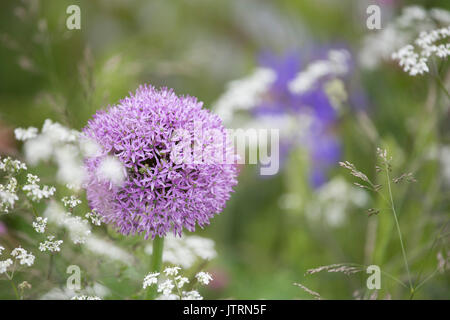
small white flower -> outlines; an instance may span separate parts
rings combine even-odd
[[[184,285],[185,284],[189,283],[189,279],[185,277],[181,276],[177,276],[175,279],[176,284],[179,289],[181,289]]]
[[[92,224],[97,225],[95,226],[100,226],[103,220],[103,217],[94,209],[93,208],[92,212],[86,213],[85,217],[86,219],[90,219]]]
[[[6,259],[8,260],[0,261],[0,274],[2,274],[6,272],[7,272],[7,270],[12,264],[13,266],[13,261],[10,259]]]
[[[194,290],[186,292],[184,291],[183,293],[182,300],[203,300],[203,297],[200,295],[198,291]]]
[[[27,174],[27,184],[23,186],[22,190],[26,192],[27,197],[29,197],[32,201],[37,202],[38,202],[42,199],[46,199],[51,197],[52,196],[53,196],[56,191],[55,187],[50,187],[46,185],[45,184],[42,188],[42,190],[38,184],[40,180],[37,176],[31,174]]]
[[[0,256],[5,249],[3,246],[0,246]]]
[[[20,141],[25,141],[37,137],[38,131],[38,129],[34,127],[30,127],[26,129],[20,128],[16,128],[14,131],[16,139]]]
[[[76,207],[77,206],[83,202],[76,197],[72,195],[73,196],[67,197],[67,196],[61,199],[65,207],[71,208],[72,209]]]
[[[9,157],[3,159],[0,163],[0,170],[4,171],[7,173],[11,174],[15,174],[22,170],[27,170],[27,166],[23,163],[18,160],[14,160]]]
[[[169,279],[159,284],[158,287],[157,291],[162,293],[165,296],[169,296],[172,292],[172,291],[175,287],[172,280]]]
[[[213,280],[212,276],[208,273],[206,272],[200,272],[195,275],[197,276],[195,276],[200,284],[207,285]]]
[[[157,284],[158,280],[158,275],[159,277],[160,273],[150,273],[144,278],[143,285],[143,289],[145,289],[150,286],[154,284]]]
[[[60,246],[63,242],[63,240],[54,240],[55,237],[53,236],[48,236],[46,241],[42,242],[39,246],[39,250],[43,252],[47,251],[54,252],[59,252],[60,250]]]
[[[6,186],[2,185],[0,185],[0,210],[8,214],[9,210],[14,208],[15,201],[17,201],[18,197],[16,193],[17,191],[17,180],[13,177],[11,177],[7,185]]]
[[[11,253],[11,256],[15,257],[15,258],[20,261],[18,262],[22,265],[32,266],[34,263],[35,257],[33,254],[29,253],[24,249],[20,247],[17,247],[19,248],[15,248]]]
[[[34,228],[36,232],[40,233],[44,233],[47,225],[48,218],[37,217],[36,219],[37,220],[32,223],[33,227]]]
[[[164,271],[164,272],[166,275],[167,276],[174,276],[178,275],[179,270],[181,270],[181,268],[179,267],[167,267]]]

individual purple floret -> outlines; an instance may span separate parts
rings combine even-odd
[[[236,164],[220,162],[188,162],[172,161],[171,152],[180,141],[175,138],[177,130],[185,130],[193,139],[193,143],[205,150],[211,142],[210,136],[203,133],[213,129],[220,133],[225,141],[226,131],[220,118],[202,107],[202,102],[191,96],[177,96],[173,90],[164,88],[158,90],[148,84],[138,87],[136,92],[105,111],[98,111],[83,130],[83,135],[100,145],[100,150],[96,155],[86,159],[85,164],[87,175],[86,189],[89,203],[103,217],[105,222],[112,224],[124,235],[144,233],[146,238],[158,236],[162,237],[170,232],[181,235],[183,228],[193,232],[197,223],[201,227],[207,225],[212,217],[222,211],[237,181],[238,169]],[[123,175],[123,179],[105,179],[105,173],[113,169],[117,171],[117,176]],[[228,148],[225,153],[235,152]]]

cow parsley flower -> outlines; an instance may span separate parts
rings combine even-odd
[[[181,271],[181,268],[179,267],[167,267],[164,271],[165,275],[168,276],[177,276],[180,269]]]
[[[60,246],[63,242],[63,240],[53,240],[56,238],[53,236],[48,236],[46,241],[43,242],[39,244],[39,250],[43,252],[47,251],[54,252],[59,252],[60,250]]]
[[[147,237],[165,236],[170,232],[181,235],[183,228],[194,232],[196,224],[203,228],[214,215],[222,211],[237,181],[237,164],[208,163],[180,163],[171,156],[180,142],[176,136],[180,129],[188,133],[202,152],[210,143],[211,137],[203,133],[210,129],[216,129],[225,140],[226,132],[219,117],[202,108],[202,104],[195,98],[187,96],[178,96],[172,91],[165,88],[158,90],[149,85],[140,86],[135,94],[121,100],[119,104],[110,108],[106,111],[99,111],[88,124],[83,131],[84,136],[92,139],[103,148],[99,156],[87,157],[85,163],[88,175],[86,185],[88,202],[104,217],[104,222],[113,224],[123,235],[142,233]],[[123,183],[118,186],[121,170],[109,157],[118,160],[126,173]],[[226,155],[234,157],[233,149],[226,148]]]
[[[85,218],[90,220],[93,225],[100,226],[103,220],[103,218],[94,208],[92,211],[85,214]]]
[[[159,292],[163,294],[165,296],[169,296],[172,292],[172,290],[176,287],[171,279],[167,279],[158,285],[157,292]]]
[[[15,174],[22,170],[27,170],[27,166],[23,163],[18,160],[14,160],[9,157],[3,159],[0,163],[0,169],[8,174]]]
[[[7,186],[1,185],[0,186],[0,211],[7,213],[9,212],[9,210],[14,208],[15,201],[19,200],[16,191],[17,193],[17,182],[16,178],[12,177],[11,177],[8,182]]]
[[[47,225],[48,219],[49,218],[37,217],[35,221],[33,221],[32,225],[36,232],[40,233],[44,233]]]
[[[56,191],[55,187],[50,187],[46,185],[45,184],[42,188],[42,190],[38,184],[40,180],[37,176],[31,174],[27,174],[27,182],[28,183],[23,186],[22,190],[26,192],[27,197],[28,197],[33,201],[38,202],[42,199],[45,199],[50,197],[53,196]]]
[[[13,249],[12,253],[11,251],[11,256],[16,257],[14,258],[20,261],[18,262],[22,265],[32,266],[34,264],[35,256],[31,253],[29,253],[24,249],[20,247]]]
[[[158,275],[159,277],[160,273],[150,273],[144,278],[143,285],[143,289],[145,289],[148,287],[154,285],[152,284],[157,284],[158,280]]]
[[[77,206],[82,203],[82,201],[76,197],[72,195],[73,196],[67,197],[67,196],[61,199],[65,207],[72,209],[76,207]]]
[[[203,300],[203,298],[198,291],[194,290],[191,290],[193,291],[183,292],[182,300]]]
[[[6,273],[9,267],[13,265],[13,261],[11,259],[7,259],[3,261],[0,261],[0,274]]]
[[[429,68],[427,64],[431,56],[434,56],[441,59],[444,59],[450,56],[450,43],[440,43],[450,36],[450,27],[433,30],[429,32],[423,31],[415,42],[415,46],[410,44],[405,46],[392,54],[392,58],[398,61],[403,70],[413,76],[429,72]]]
[[[202,271],[202,272],[197,273],[195,277],[197,278],[198,282],[204,285],[208,285],[213,279],[211,275],[211,274]]]

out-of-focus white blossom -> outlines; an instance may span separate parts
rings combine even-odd
[[[364,190],[354,186],[347,182],[343,179],[338,177],[333,179],[318,189],[314,198],[306,206],[306,216],[312,221],[317,221],[321,219],[331,227],[339,227],[343,225],[347,218],[347,212],[353,208],[364,208],[370,198]]]
[[[196,236],[183,236],[180,238],[169,235],[165,239],[165,245],[163,255],[163,261],[174,265],[178,265],[186,269],[190,267],[199,260],[211,260],[217,256],[217,253],[214,248],[215,244],[213,240]],[[145,249],[145,253],[152,254],[152,246],[148,245]]]
[[[48,219],[49,218],[38,217],[33,221],[32,225],[36,232],[40,233],[44,233],[47,225]]]
[[[48,236],[46,241],[43,242],[39,244],[39,250],[43,252],[47,251],[54,252],[58,252],[60,251],[60,247],[63,242],[63,240],[53,240],[56,238],[53,236]]]
[[[235,110],[245,109],[246,110],[256,105],[260,100],[262,95],[276,79],[276,75],[273,70],[266,68],[257,68],[252,74],[244,78],[231,81],[227,86],[225,93],[218,99],[213,108],[225,123],[230,121]]]
[[[110,290],[104,286],[96,282],[92,285],[94,286],[89,286],[84,289],[79,290],[75,291],[66,287],[62,288],[57,287],[52,289],[40,298],[42,300],[70,300],[76,296],[95,297],[104,298],[110,295]],[[88,300],[90,299],[85,299]]]
[[[78,216],[73,216],[67,215],[65,219],[63,220],[63,224],[69,232],[69,236],[74,244],[81,244],[86,242],[91,232],[88,221]]]
[[[130,253],[114,244],[113,242],[102,239],[94,235],[90,235],[87,239],[84,245],[86,249],[87,249],[93,253],[98,255],[103,256],[112,260],[127,264],[131,264],[134,258]]]
[[[315,61],[308,65],[306,69],[298,73],[296,77],[288,83],[288,88],[292,93],[299,94],[306,92],[313,88],[318,84],[321,79],[337,77],[347,74],[349,72],[350,64],[350,53],[346,50],[330,50],[328,53],[328,59]]]
[[[37,137],[38,131],[38,129],[34,127],[30,127],[26,129],[20,128],[16,128],[14,131],[16,139],[20,141],[25,141]]]
[[[57,166],[57,177],[58,181],[64,184],[70,183],[75,186],[78,191],[85,178],[85,173],[82,162],[80,149],[90,149],[79,141],[81,135],[78,131],[67,128],[60,124],[47,119],[44,124],[40,133],[33,129],[23,129],[36,133],[26,139],[24,146],[24,151],[27,162],[31,165],[36,165],[41,161],[47,161],[52,160]]]
[[[108,156],[104,159],[103,159],[97,171],[97,174],[99,178],[110,182],[114,185],[118,186],[122,185],[126,177],[126,170],[122,163],[115,157],[111,156]]]

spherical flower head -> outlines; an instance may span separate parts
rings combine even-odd
[[[136,92],[105,111],[98,111],[83,130],[83,135],[101,146],[99,152],[85,160],[87,175],[86,190],[90,206],[103,216],[105,222],[115,225],[118,231],[125,235],[143,233],[147,237],[164,236],[170,232],[180,236],[183,228],[194,232],[196,225],[204,227],[214,215],[222,211],[237,181],[238,168],[234,161],[180,161],[179,157],[173,157],[173,151],[187,143],[181,143],[179,131],[186,133],[193,139],[187,144],[194,145],[194,152],[209,150],[212,144],[210,131],[215,130],[226,146],[227,133],[219,117],[202,108],[202,103],[189,96],[177,96],[172,90],[164,88],[159,90],[149,85],[143,85]],[[223,159],[232,159],[234,155],[234,148],[224,147]]]

